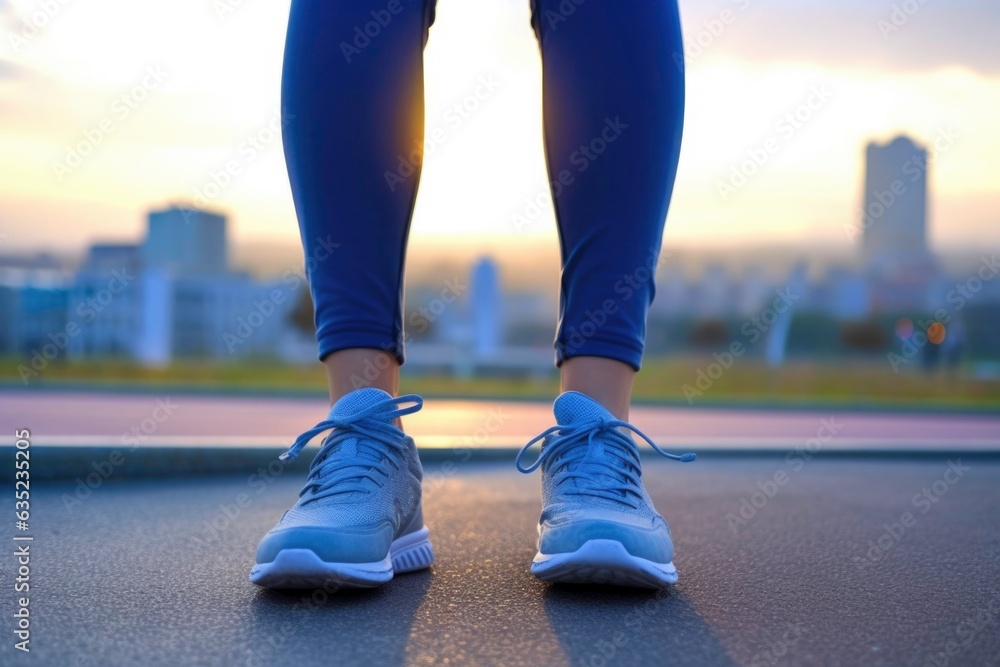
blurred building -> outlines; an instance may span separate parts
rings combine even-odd
[[[928,255],[927,234],[927,151],[905,136],[901,136],[882,146],[874,142],[867,145],[864,191],[863,251],[868,265],[881,272],[891,272],[908,263],[925,261]]]
[[[735,305],[736,310],[741,316],[749,317],[761,311],[762,307],[774,299],[774,288],[768,280],[763,267],[759,265],[750,265],[745,271],[735,287],[736,294]]]
[[[407,326],[412,335],[407,334],[407,372],[443,372],[465,377],[477,375],[530,376],[547,374],[553,371],[553,309],[543,294],[532,292],[504,292],[496,262],[491,258],[483,258],[473,264],[470,272],[468,292],[441,288],[436,284],[416,286],[408,291]],[[442,276],[445,285],[452,282]]]
[[[219,275],[227,272],[227,222],[224,216],[210,212],[176,206],[171,206],[164,210],[151,212],[148,217],[147,235],[142,247],[142,259],[146,268],[164,270],[179,276],[206,275]]]
[[[502,332],[501,311],[501,294],[498,271],[495,261],[487,257],[479,260],[473,267],[471,279],[471,307],[473,338],[473,353],[476,358],[484,359],[494,357],[500,349]]]
[[[689,301],[692,296],[692,289],[682,268],[672,263],[661,269],[656,279],[656,295],[650,310],[650,316],[671,317],[689,313],[693,307]]]
[[[812,310],[830,315],[836,319],[851,321],[864,319],[870,311],[870,302],[869,285],[864,275],[845,266],[833,266],[827,270],[821,281],[811,284],[809,290],[809,297],[806,303]]]
[[[733,282],[726,267],[718,263],[713,263],[706,267],[701,283],[694,285],[696,296],[690,302],[696,315],[707,317],[719,317],[734,310],[734,297],[737,291],[737,287]]]
[[[139,276],[141,272],[141,247],[133,244],[95,244],[89,248],[86,258],[73,277],[69,298],[68,317],[78,328],[79,333],[72,338],[68,350],[69,356],[77,358],[94,357],[134,357],[138,340],[136,333],[140,323],[141,305]]]
[[[49,345],[50,358],[62,356],[69,338],[66,332],[69,286],[67,277],[62,271],[49,268],[24,268],[20,266],[0,266],[0,355],[19,356],[27,358]]]
[[[862,253],[871,289],[872,307],[877,310],[896,310],[924,307],[937,273],[936,263],[928,247],[928,152],[906,136],[899,136],[883,146],[873,142],[867,145],[864,196]]]
[[[555,325],[557,320],[556,304],[542,292],[517,291],[504,293],[502,298],[503,304],[504,342],[511,346],[543,348],[550,351],[553,343]]]
[[[231,272],[227,265],[226,217],[205,211],[172,207],[149,213],[146,237],[141,245],[94,244],[71,284],[67,315],[81,330],[70,342],[69,355],[79,358],[129,357],[147,365],[163,365],[176,358],[222,358],[253,355],[274,355],[290,325],[288,319],[297,299],[300,282],[290,283],[256,281],[246,274]]]
[[[224,358],[228,356],[273,355],[284,335],[290,328],[289,319],[297,298],[297,291],[279,282],[258,282],[245,275],[232,273],[216,278],[178,278],[173,284],[173,355],[180,357],[207,357]],[[316,357],[314,352],[309,361]]]

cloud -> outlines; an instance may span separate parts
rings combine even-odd
[[[8,61],[0,60],[0,81],[3,81],[22,78],[24,74],[23,69],[13,63]],[[4,0],[0,0],[1,3]]]
[[[989,0],[737,0],[681,1],[687,44],[712,26],[724,10],[731,12],[732,19],[705,49],[705,53],[752,61],[796,61],[848,67],[915,71],[954,67],[963,67],[987,76],[1000,75],[1000,49],[996,48],[996,35],[1000,27],[1000,3]]]

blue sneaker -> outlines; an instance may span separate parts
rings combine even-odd
[[[301,435],[281,459],[294,459],[315,436],[332,429],[311,465],[308,479],[295,505],[283,514],[277,525],[260,541],[250,581],[267,588],[374,587],[390,581],[394,574],[424,569],[433,563],[433,553],[423,521],[421,505],[422,467],[413,441],[394,425],[395,418],[419,411],[423,399],[414,395],[395,398],[380,389],[364,388],[344,396],[332,408],[327,419]]]
[[[665,452],[632,425],[617,419],[596,401],[578,392],[567,392],[555,399],[554,410],[557,424],[530,441],[518,454],[516,465],[523,474],[542,467],[542,509],[539,525],[538,553],[531,566],[532,573],[544,581],[571,583],[596,583],[659,589],[677,582],[678,575],[673,563],[673,547],[668,525],[656,511],[642,483],[638,446],[627,431],[635,432],[666,458],[684,461],[694,460],[695,454],[679,456]],[[526,468],[521,462],[526,452],[538,441],[542,441],[542,451],[537,460]]]

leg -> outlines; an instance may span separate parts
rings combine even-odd
[[[306,256],[306,268],[314,300],[321,359],[326,365],[333,405],[326,419],[302,434],[281,458],[291,461],[317,437],[326,433],[299,498],[259,544],[250,579],[259,585],[277,588],[373,587],[386,583],[396,574],[423,569],[434,561],[422,512],[422,469],[414,442],[400,428],[400,417],[419,411],[423,401],[414,395],[395,398],[399,365],[403,362],[402,283],[405,247],[419,173],[423,130],[422,51],[435,0],[293,0],[288,33],[282,92],[287,163]]]
[[[543,61],[546,153],[560,235],[563,264],[560,324],[556,342],[557,359],[563,369],[563,389],[580,391],[600,400],[619,418],[626,419],[633,372],[639,369],[644,345],[647,310],[654,296],[654,280],[666,214],[676,172],[681,137],[684,94],[684,77],[678,12],[674,0],[588,0],[577,5],[553,0],[535,0],[534,25],[540,41]],[[560,13],[568,6],[576,6],[571,14]]]
[[[683,100],[683,60],[676,0],[535,0],[533,19],[542,50],[546,153],[560,235],[563,264],[560,323],[556,344],[564,392],[553,404],[557,424],[527,444],[517,459],[522,473],[542,468],[543,506],[532,573],[546,581],[604,583],[657,588],[677,582],[670,532],[642,484],[639,451],[630,431],[654,444],[627,422],[633,378],[642,361],[647,311],[653,299],[655,273],[680,144]],[[541,453],[530,466],[523,465],[524,453],[536,442],[542,442]],[[662,454],[685,462],[694,456],[675,456],[656,448]]]
[[[423,136],[423,49],[434,8],[433,0],[408,0],[397,5],[399,12],[391,13],[384,1],[295,0],[292,6],[287,37],[282,86],[285,154],[306,258],[306,267],[315,309],[320,358],[326,361],[332,401],[362,386],[376,386],[395,393],[399,365],[403,362],[402,289],[406,242],[418,184]]]
[[[629,411],[632,388],[636,371],[629,365],[616,360],[600,357],[580,356],[565,360],[561,367],[561,392],[576,391],[589,396],[601,404],[619,420],[629,421]]]
[[[338,350],[330,354],[323,361],[327,376],[330,393],[331,405],[343,396],[361,387],[374,387],[394,396],[398,395],[399,362],[396,357],[379,350],[360,348]]]

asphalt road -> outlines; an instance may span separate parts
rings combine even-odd
[[[538,478],[518,475],[510,465],[461,464],[429,470],[425,510],[438,560],[431,572],[403,575],[378,591],[283,594],[256,589],[247,579],[256,542],[294,498],[301,480],[284,477],[252,487],[245,476],[209,479],[107,482],[79,504],[67,504],[73,484],[33,486],[31,529],[31,655],[14,658],[10,582],[16,566],[8,548],[2,549],[2,664],[72,665],[588,665],[983,665],[1000,663],[1000,463],[965,461],[951,474],[944,458],[917,462],[810,460],[800,470],[780,459],[702,461],[694,464],[648,463],[646,483],[675,532],[680,583],[665,596],[631,590],[549,586],[530,577],[538,509]],[[752,495],[779,470],[787,475],[772,497]],[[760,506],[744,523],[735,523],[743,498]],[[240,494],[247,494],[249,505],[235,510]],[[14,500],[4,493],[4,517]],[[908,511],[907,527],[894,527]]]

